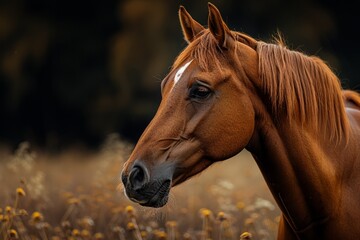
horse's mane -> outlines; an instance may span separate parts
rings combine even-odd
[[[275,116],[286,114],[290,123],[297,122],[305,126],[310,127],[315,131],[320,131],[324,132],[332,139],[338,141],[343,137],[348,138],[349,125],[345,110],[341,89],[340,81],[325,63],[321,59],[298,52],[287,49],[281,41],[276,44],[271,44],[262,42],[258,42],[256,50],[258,54],[259,70],[259,75],[263,84],[263,90],[268,97]],[[214,66],[221,71],[221,63],[224,58],[224,54],[218,46],[216,41],[209,30],[204,30],[201,35],[188,45],[175,61],[173,68],[176,68],[190,58],[196,59],[200,67],[204,70],[208,70]],[[235,38],[239,36],[237,32],[231,32]]]
[[[347,138],[347,134],[349,129],[341,89],[340,81],[327,65],[319,58],[312,56],[308,56],[302,53],[295,51],[291,51],[281,44],[271,44],[259,42],[257,48],[259,63],[259,75],[263,83],[264,90],[268,95],[272,105],[273,111],[279,114],[285,113],[290,117],[289,120],[295,119],[304,125],[312,126],[315,131],[325,131],[331,139],[340,140],[341,136]]]

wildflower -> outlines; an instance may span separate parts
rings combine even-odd
[[[248,240],[252,239],[252,234],[248,232],[245,232],[240,235],[240,240]]]
[[[141,240],[142,239],[141,234],[139,230],[139,228],[136,223],[135,221],[131,221],[133,222],[128,222],[127,226],[127,230],[131,232],[132,232],[133,236],[134,234],[134,239],[139,240]]]
[[[102,233],[98,232],[97,234],[96,232],[94,236],[95,240],[100,240],[104,239],[104,235]]]
[[[141,231],[140,233],[142,238],[145,239],[146,239],[147,235],[147,232],[145,231]]]
[[[234,185],[232,182],[225,180],[220,180],[222,181],[218,182],[218,184],[220,187],[230,191],[234,189],[235,186]]]
[[[161,240],[166,240],[167,238],[167,234],[163,231],[158,231],[157,234],[158,239]]]
[[[35,222],[39,222],[43,220],[44,219],[42,214],[39,212],[36,211],[32,214],[31,219]]]
[[[80,199],[73,197],[71,199],[70,197],[67,201],[68,204],[71,205],[79,205],[80,203]]]
[[[133,217],[135,215],[135,211],[134,207],[133,207],[129,205],[125,208],[125,212],[131,217]]]
[[[177,222],[175,221],[169,221],[166,223],[168,238],[170,240],[174,240],[176,237],[176,232]]]
[[[18,211],[18,215],[23,216],[27,216],[28,214],[28,213],[25,209],[21,209]]]
[[[18,196],[22,197],[26,196],[26,194],[24,190],[22,190],[24,189],[20,187],[16,189],[16,192]]]
[[[212,214],[211,210],[205,208],[201,208],[203,209],[200,209],[200,214],[203,219],[202,234],[204,239],[207,239],[209,235],[210,229],[209,223],[210,219],[210,218]]]
[[[72,236],[76,237],[80,236],[80,231],[77,229],[73,229],[72,232]]]
[[[1,213],[0,217],[0,221],[4,223],[5,223],[9,221],[9,216],[7,215],[2,215]]]
[[[212,211],[208,209],[204,208],[200,209],[200,215],[203,217],[210,217],[210,216],[212,213]]]
[[[240,210],[244,209],[245,207],[245,203],[241,201],[239,201],[238,203],[237,201],[236,207]]]
[[[177,222],[175,221],[167,221],[166,225],[169,227],[172,227],[173,228],[177,226]]]
[[[221,222],[226,220],[227,218],[224,212],[223,213],[222,211],[218,213],[217,218],[220,222],[221,220]]]
[[[259,209],[264,208],[269,210],[272,211],[275,209],[275,206],[269,201],[265,199],[261,198],[257,198],[254,204],[254,208],[257,209]]]
[[[10,215],[12,211],[12,207],[8,206],[6,206],[5,209],[5,213],[8,215]]]
[[[134,223],[130,222],[127,224],[127,229],[130,231],[135,230],[135,226]]]
[[[67,229],[71,228],[71,223],[68,221],[65,221],[61,222],[61,225],[63,229]]]
[[[84,238],[90,237],[90,232],[88,230],[84,229],[81,231],[81,236]]]
[[[80,225],[84,228],[91,228],[95,224],[93,219],[90,217],[87,216],[83,218],[80,221]]]
[[[186,240],[191,240],[192,238],[190,233],[186,233],[183,235],[183,239]]]
[[[15,229],[11,229],[10,231],[9,229],[9,235],[11,239],[18,239],[18,234],[16,230]]]

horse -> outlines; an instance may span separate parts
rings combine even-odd
[[[197,174],[216,162],[228,159],[245,149],[252,154],[277,204],[282,212],[278,230],[278,239],[357,239],[360,235],[360,95],[354,91],[343,90],[339,79],[322,59],[288,49],[281,39],[273,44],[259,41],[243,33],[230,30],[223,20],[220,11],[209,2],[208,28],[204,27],[192,18],[182,5],[179,10],[180,25],[187,45],[176,59],[169,73],[161,83],[162,100],[154,117],[142,134],[129,158],[124,164],[121,175],[126,197],[143,206],[158,208],[164,206],[167,202],[170,189]]]

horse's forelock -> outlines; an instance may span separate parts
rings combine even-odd
[[[176,59],[171,69],[175,69],[183,65],[187,61],[191,59],[195,59],[200,67],[203,71],[217,70],[221,70],[222,66],[221,62],[224,58],[223,53],[216,40],[212,35],[208,29],[203,30],[202,34],[185,48]]]

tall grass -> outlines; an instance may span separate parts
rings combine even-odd
[[[176,188],[172,189],[169,202],[164,208],[155,210],[138,206],[126,199],[119,188],[121,168],[133,146],[122,141],[115,135],[110,135],[100,151],[94,152],[71,150],[55,155],[33,151],[28,143],[22,143],[14,153],[0,152],[0,175],[1,186],[0,199],[0,239],[48,240],[67,239],[85,240],[102,239],[136,240],[161,239],[175,240],[186,239],[217,239],[221,240],[234,239],[276,239],[279,211],[274,202],[252,159],[246,152],[222,163],[216,164],[207,171]]]

